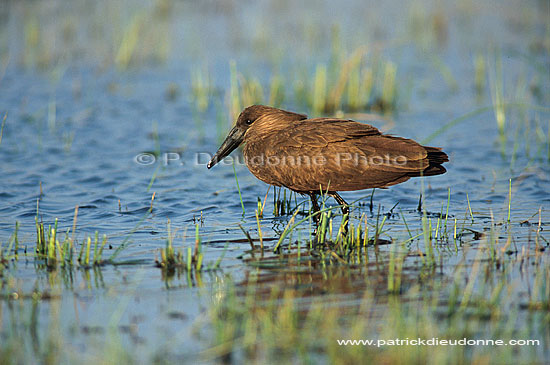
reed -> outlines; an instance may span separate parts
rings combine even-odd
[[[7,118],[7,113],[8,115],[7,111],[4,115],[3,119],[2,117],[2,122],[0,128],[0,145],[1,145],[3,133],[4,128]]]

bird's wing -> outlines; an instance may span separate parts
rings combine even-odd
[[[417,176],[429,167],[428,150],[413,140],[381,134],[379,130],[369,125],[347,120],[327,118],[317,118],[298,122],[292,127],[280,132],[279,138],[274,139],[272,144],[266,148],[267,155],[278,157],[279,164],[270,168],[271,178],[278,181],[282,185],[298,191],[318,191],[320,187],[336,191],[355,190],[377,187],[385,187],[405,181],[412,176]]]
[[[349,120],[330,118],[316,118],[300,121],[290,126],[286,129],[280,132],[280,138],[275,142],[281,147],[302,147],[306,146],[313,147],[327,147],[329,143],[339,142],[368,136],[381,135],[380,131],[376,128],[370,125]]]

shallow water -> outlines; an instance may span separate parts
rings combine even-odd
[[[174,3],[165,11],[163,5],[133,4],[127,10],[122,2],[80,2],[67,9],[54,1],[43,5],[27,2],[1,6],[0,113],[7,113],[0,146],[0,242],[7,244],[19,221],[19,259],[11,269],[20,296],[38,287],[57,296],[41,304],[40,316],[46,323],[56,309],[78,318],[62,325],[82,335],[74,338],[76,350],[107,331],[105,324],[119,319],[123,341],[135,344],[138,357],[145,358],[170,346],[170,337],[185,345],[176,354],[203,347],[192,331],[196,318],[225,297],[224,282],[245,283],[252,272],[259,276],[258,290],[299,281],[299,264],[294,273],[287,265],[254,265],[250,260],[250,246],[238,224],[258,237],[254,211],[268,186],[254,178],[242,164],[235,165],[245,211],[243,216],[232,165],[227,162],[207,171],[206,162],[230,127],[230,60],[235,60],[238,71],[267,85],[277,73],[285,80],[283,107],[299,112],[311,111],[292,98],[294,80],[304,75],[310,80],[318,63],[331,63],[331,47],[340,47],[343,56],[365,44],[375,59],[390,60],[397,66],[398,109],[383,120],[369,121],[357,113],[346,117],[368,122],[392,134],[422,141],[445,124],[472,111],[473,115],[437,135],[428,144],[442,147],[450,158],[445,175],[413,180],[373,194],[374,211],[369,211],[370,190],[341,194],[349,202],[362,198],[352,215],[366,213],[370,223],[376,220],[378,206],[383,214],[399,203],[385,223],[384,239],[405,240],[408,236],[402,216],[414,232],[420,231],[422,214],[416,211],[421,190],[427,212],[438,213],[445,208],[450,188],[449,218],[462,220],[467,213],[467,193],[475,219],[472,230],[482,232],[493,222],[507,219],[509,179],[512,179],[511,229],[518,252],[532,244],[542,208],[541,237],[548,243],[550,219],[549,110],[548,3],[542,2],[487,1],[483,4],[444,2],[397,5],[350,1],[338,6],[327,2],[308,12],[290,3]],[[74,209],[78,206],[76,240],[80,243],[97,231],[108,236],[107,257],[126,240],[127,246],[116,259],[128,265],[108,265],[89,271],[76,271],[72,278],[55,281],[23,252],[32,252],[36,242],[35,221],[38,203],[40,219],[47,225],[58,219],[59,233],[73,227]],[[154,263],[166,241],[169,218],[176,246],[194,247],[197,222],[208,264],[223,256],[219,270],[167,278]],[[330,281],[316,268],[309,284],[304,285],[303,296],[324,298],[344,307],[361,298],[366,279],[376,280],[376,273],[353,271],[352,278],[334,271]],[[139,44],[128,66],[116,61],[118,44],[131,23],[144,14]],[[208,69],[213,86],[207,110],[198,112],[192,99],[192,71]],[[272,188],[261,227],[267,248],[273,247],[291,216],[273,217]],[[500,78],[507,109],[503,146],[492,106]],[[482,92],[475,92],[475,61],[478,56],[486,60]],[[412,283],[419,274],[420,259],[407,258],[403,275]],[[442,282],[463,259],[449,254],[441,268]],[[293,239],[308,237],[309,226],[304,224]],[[463,237],[468,246],[477,246],[473,232]],[[474,261],[476,251],[463,249],[468,263]],[[33,27],[38,22],[38,41],[33,42]],[[391,246],[379,246],[386,255]],[[1,302],[7,312],[10,301]],[[154,192],[153,211],[148,214]]]

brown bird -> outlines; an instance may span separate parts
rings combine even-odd
[[[309,118],[305,115],[261,105],[252,105],[243,110],[225,140],[207,165],[208,170],[244,142],[243,153],[246,165],[257,178],[268,184],[285,187],[296,192],[310,196],[314,213],[319,211],[317,196],[322,192],[332,196],[341,206],[344,216],[349,213],[349,206],[337,192],[377,188],[383,188],[403,182],[412,177],[438,175],[447,172],[442,164],[448,161],[448,157],[440,148],[423,146],[413,140],[383,134],[373,126],[350,120],[333,118]]]

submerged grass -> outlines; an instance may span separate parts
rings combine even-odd
[[[368,254],[370,246],[378,251],[379,247],[389,244],[410,248],[416,245],[415,254],[424,268],[431,269],[441,266],[449,253],[457,254],[473,241],[486,240],[491,254],[491,260],[499,266],[506,260],[506,256],[517,253],[517,249],[512,249],[511,227],[519,223],[511,221],[511,181],[509,180],[508,204],[502,220],[496,222],[492,213],[490,226],[479,226],[479,222],[475,220],[468,195],[465,202],[467,206],[466,212],[462,218],[449,214],[452,190],[448,189],[447,199],[441,206],[441,213],[429,212],[423,204],[419,204],[420,222],[414,222],[412,226],[421,228],[412,231],[402,211],[400,213],[407,236],[394,238],[389,229],[385,228],[386,220],[398,213],[393,213],[395,206],[386,213],[381,214],[379,206],[377,214],[368,219],[368,214],[364,213],[359,217],[334,215],[334,209],[339,210],[339,206],[326,207],[323,202],[321,211],[314,213],[304,210],[303,205],[299,204],[292,210],[287,222],[271,250],[282,258],[298,250],[297,256],[319,256],[330,265],[337,263],[352,265],[368,262]],[[503,243],[499,237],[499,228],[506,227],[508,239]],[[548,241],[541,236],[537,230],[535,244],[538,248],[540,236],[548,246]],[[313,232],[311,221],[318,217],[319,224]],[[258,232],[261,237],[260,219],[256,216]],[[297,241],[292,240],[293,234],[303,238]],[[262,258],[264,257],[264,244],[261,236],[262,246]],[[258,260],[257,265],[262,268],[262,260]],[[538,212],[532,217],[539,215],[539,220],[542,213]],[[245,230],[249,241],[253,240]],[[390,256],[396,253],[392,251]],[[299,214],[304,217],[298,218]]]
[[[493,108],[495,119],[497,124],[501,149],[501,153],[503,157],[506,155],[506,143],[507,139],[506,128],[506,104],[504,100],[503,89],[503,78],[501,58],[497,56],[496,59],[494,68],[489,68],[489,83],[491,92],[491,96],[494,108]]]
[[[240,188],[238,181],[237,174],[235,166],[235,164],[233,161],[233,168],[235,179],[237,189],[241,205],[243,218],[245,215],[245,209]]]
[[[333,363],[356,363],[366,359],[383,363],[402,362],[405,355],[408,363],[440,363],[503,362],[538,363],[548,352],[550,316],[546,314],[550,307],[550,264],[547,253],[548,246],[541,248],[537,237],[520,251],[510,248],[511,241],[500,239],[500,228],[517,222],[509,222],[507,211],[499,221],[493,217],[485,233],[476,232],[477,224],[467,197],[467,213],[462,220],[450,214],[451,189],[439,213],[432,213],[422,206],[419,232],[408,231],[409,237],[385,240],[378,237],[390,234],[383,226],[389,214],[377,214],[372,225],[367,224],[367,215],[350,219],[348,234],[344,236],[342,226],[335,232],[333,210],[340,207],[325,207],[318,213],[320,223],[314,235],[306,234],[307,239],[282,243],[312,217],[296,220],[300,209],[295,209],[271,255],[252,256],[247,262],[254,267],[269,271],[255,271],[243,281],[231,285],[218,305],[210,309],[208,318],[198,320],[198,325],[211,340],[211,346],[200,353],[203,361],[243,362],[301,362],[322,361]],[[446,346],[418,346],[409,340],[419,340],[430,343],[445,341]],[[528,275],[519,275],[527,263],[534,268]],[[501,341],[509,346],[490,345],[495,341]],[[459,261],[456,265],[449,264],[449,259]],[[529,295],[521,295],[527,286]],[[420,249],[418,243],[424,241],[424,247]],[[514,345],[511,341],[520,341],[521,345]]]
[[[314,217],[303,203],[296,203],[286,212],[288,221],[279,241],[272,246],[263,236],[262,223],[273,217],[260,218],[259,211],[266,212],[267,193],[255,218],[260,246],[253,245],[256,239],[243,229],[251,243],[245,278],[235,281],[225,272],[216,300],[192,321],[192,330],[171,339],[171,346],[155,355],[156,360],[178,358],[180,352],[203,361],[248,362],[321,362],[342,363],[358,362],[367,357],[383,363],[400,362],[405,355],[408,362],[429,363],[457,363],[510,361],[520,363],[540,362],[547,352],[550,300],[549,243],[542,234],[543,226],[542,207],[531,217],[533,238],[520,249],[516,248],[511,229],[522,225],[508,217],[508,209],[513,210],[510,197],[502,218],[493,215],[490,223],[482,223],[474,216],[468,195],[464,203],[464,218],[453,214],[451,189],[437,214],[427,208],[435,204],[420,203],[420,212],[394,213],[396,205],[385,213],[379,204],[376,214],[359,213],[357,205],[348,218],[338,215],[339,206],[329,207],[323,195],[318,229],[313,235],[306,224]],[[86,237],[78,249],[74,239],[78,211],[74,210],[73,228],[61,233],[57,221],[48,227],[36,218],[36,262],[53,272],[74,267],[98,276],[109,261],[101,258],[108,244],[105,236]],[[204,244],[197,223],[191,241],[183,234],[180,248],[173,243],[177,235],[168,219],[166,227],[167,237],[156,264],[162,271],[163,281],[178,280],[179,274],[191,284],[200,282],[202,273],[223,271],[220,265],[223,255],[214,263],[204,263]],[[9,281],[10,262],[21,248],[18,223],[7,247],[0,245],[0,290],[3,300],[27,297]],[[395,343],[412,339],[426,341],[521,340],[526,346],[418,346]],[[73,336],[60,330],[44,331],[44,323],[38,335],[44,341],[57,341],[49,349],[59,362],[72,353],[58,349],[72,349]],[[113,340],[113,352],[108,355],[93,340],[85,346],[85,353],[96,360],[109,356],[129,360],[129,346]],[[8,359],[45,359],[45,352],[25,353],[9,335],[0,347],[0,353]],[[388,223],[402,220],[407,229],[395,235]],[[36,290],[33,294],[40,301],[57,294]],[[376,341],[371,345],[344,345],[347,340]],[[24,306],[3,306],[12,317]],[[293,200],[281,190],[273,194],[285,200]],[[192,348],[185,344],[190,335],[196,341]],[[346,235],[341,222],[347,219],[349,226]],[[22,342],[27,343],[33,338],[22,333]],[[526,341],[539,341],[536,346]]]
[[[203,67],[204,68],[198,68],[193,70],[191,74],[191,100],[194,105],[195,109],[200,113],[204,113],[208,108],[210,104],[211,99],[214,95],[214,89],[211,78],[210,73],[207,68]]]
[[[9,241],[8,247],[4,250],[3,246],[0,242],[0,262],[3,269],[9,266],[9,262],[17,262],[22,254],[27,259],[33,257],[36,267],[45,268],[50,271],[61,269],[70,271],[74,269],[88,270],[106,265],[131,264],[133,261],[115,261],[116,257],[128,246],[131,235],[137,230],[153,209],[154,193],[150,208],[134,228],[114,251],[109,258],[104,258],[103,254],[106,246],[112,249],[111,245],[107,245],[108,240],[105,234],[100,238],[96,230],[94,237],[86,236],[80,244],[75,238],[78,213],[79,207],[75,207],[72,229],[68,227],[63,233],[59,230],[57,217],[52,224],[46,225],[41,218],[39,210],[39,200],[37,200],[35,222],[35,244],[32,252],[27,249],[27,243],[22,248],[18,237],[20,225],[17,221],[14,233]]]
[[[383,258],[380,254],[371,256],[372,260],[354,268],[335,266],[313,266],[316,259],[303,259],[302,266],[295,266],[295,261],[287,262],[293,269],[293,274],[283,272],[267,287],[261,273],[228,289],[225,298],[209,311],[209,317],[198,322],[211,340],[211,347],[200,353],[204,361],[222,360],[230,363],[246,361],[269,363],[275,361],[295,362],[326,361],[332,363],[358,363],[366,358],[379,363],[467,363],[483,361],[493,363],[510,362],[529,363],[541,361],[545,351],[544,342],[549,340],[545,329],[550,323],[546,310],[550,304],[545,296],[549,289],[550,271],[546,256],[533,256],[527,252],[506,260],[500,270],[496,269],[487,244],[477,248],[476,260],[470,272],[466,272],[458,266],[449,278],[442,279],[435,270],[423,271],[421,275],[412,274],[403,261],[412,259],[410,254],[399,253],[403,247],[395,244]],[[538,269],[536,275],[528,280],[535,294],[519,300],[503,293],[517,292],[524,283],[505,280],[506,276],[520,269],[522,263],[530,258]],[[339,292],[338,286],[353,285],[355,276],[366,276],[367,283],[349,293],[354,300],[326,299],[328,293]],[[525,346],[477,346],[457,345],[458,341],[508,341],[519,340]],[[447,346],[418,346],[411,341],[446,341]],[[290,287],[278,284],[290,279],[301,284]],[[344,345],[344,341],[373,341],[370,345],[359,343]],[[532,323],[529,327],[517,326],[517,321]],[[311,288],[309,294],[298,288],[305,285]],[[312,276],[319,278],[313,283],[306,278]],[[320,296],[322,290],[329,291]]]
[[[204,265],[204,257],[202,239],[199,233],[199,224],[195,224],[194,248],[185,245],[178,250],[173,247],[173,237],[171,227],[171,222],[168,218],[167,225],[167,229],[168,239],[167,237],[165,248],[159,249],[160,255],[160,259],[155,259],[156,265],[165,271],[168,277],[172,276],[177,272],[185,272],[189,273],[194,272],[214,270],[219,269],[222,260],[224,256],[225,252],[214,263],[210,263],[206,268]],[[184,233],[183,237],[183,241],[185,244],[186,237]]]
[[[92,237],[86,237],[80,245],[80,249],[77,257],[77,243],[74,239],[74,230],[71,236],[70,229],[66,229],[62,241],[59,236],[61,232],[58,231],[58,221],[56,217],[53,227],[50,225],[46,228],[43,222],[39,218],[38,212],[35,218],[36,234],[36,247],[34,256],[40,266],[41,262],[49,269],[63,268],[68,267],[77,267],[85,269],[102,265],[106,262],[102,257],[103,252],[107,241],[107,237],[105,234],[100,241],[97,230],[93,242],[93,255],[91,254],[92,242]],[[77,218],[78,207],[75,210],[75,223]],[[18,251],[16,246],[14,253]]]
[[[0,128],[0,145],[1,145],[3,133],[4,128],[6,120],[7,120],[7,111],[4,115],[3,119],[2,117],[2,122]]]
[[[297,196],[298,194],[294,192],[281,187],[274,187],[273,194],[273,216],[276,217],[288,215],[292,214],[298,207]],[[264,207],[265,205],[265,198],[264,200]]]
[[[230,120],[235,120],[244,107],[254,104],[265,104],[277,107],[283,104],[287,95],[283,86],[285,80],[293,80],[294,91],[291,99],[298,103],[297,107],[309,109],[316,116],[328,113],[332,114],[346,112],[368,111],[391,112],[397,107],[397,65],[390,61],[380,61],[368,56],[367,46],[360,46],[347,57],[332,57],[329,65],[322,63],[317,64],[313,70],[311,76],[297,71],[290,71],[286,74],[274,74],[265,88],[257,77],[247,77],[237,70],[237,65],[235,61],[230,61],[230,85],[228,93]],[[303,65],[297,65],[295,69],[301,69]]]

